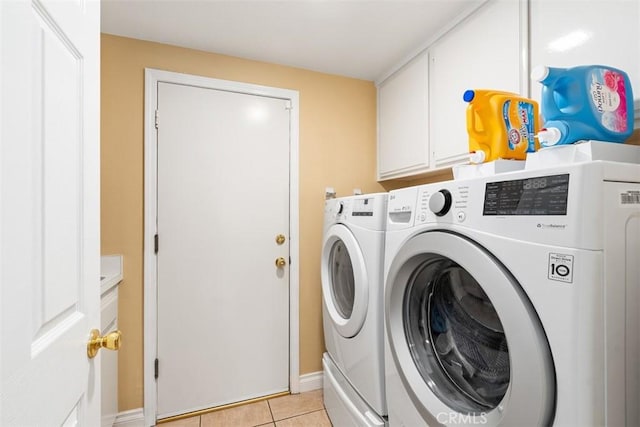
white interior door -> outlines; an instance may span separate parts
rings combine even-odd
[[[159,248],[157,255],[158,341],[157,417],[161,418],[289,390],[289,160],[290,116],[288,100],[170,83],[158,82],[157,177],[157,224]],[[281,256],[287,264],[278,268],[275,262]],[[282,245],[275,242],[278,234],[286,236]]]
[[[1,134],[0,169],[0,287],[1,295],[0,324],[0,426],[100,425],[100,358],[87,359],[87,345],[90,329],[99,328],[99,71],[99,2],[33,0],[29,1],[0,1],[0,47],[2,59],[0,73],[0,130]]]

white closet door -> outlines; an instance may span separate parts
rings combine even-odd
[[[159,240],[158,261],[158,419],[289,390],[289,172],[290,112],[287,100],[248,94],[160,82],[158,86],[158,128],[157,223]],[[275,238],[281,233],[286,240],[279,245]],[[278,267],[275,260],[283,257],[285,265]]]

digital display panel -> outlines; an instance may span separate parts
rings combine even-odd
[[[364,199],[360,200],[356,200],[354,203],[354,207],[352,212],[352,216],[373,216],[373,205],[369,203],[371,199]]]
[[[569,184],[569,174],[547,176],[487,183],[485,187],[485,193],[483,215],[487,216],[540,215],[566,215]]]

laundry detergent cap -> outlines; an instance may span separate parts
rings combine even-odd
[[[531,78],[536,81],[538,82],[542,82],[543,81],[548,77],[549,73],[549,69],[547,66],[541,65],[533,68],[531,72]]]
[[[469,157],[471,163],[475,164],[479,164],[484,162],[486,158],[486,154],[483,150],[480,150],[476,151],[470,152]]]
[[[553,127],[548,128],[544,128],[539,131],[537,135],[539,141],[541,145],[546,146],[551,146],[557,144],[560,140],[562,135],[560,129]]]
[[[466,102],[471,102],[475,96],[475,91],[473,90],[466,90],[463,95],[463,100]]]

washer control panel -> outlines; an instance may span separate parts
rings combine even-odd
[[[416,220],[417,223],[424,223],[428,221],[447,222],[454,222],[461,223],[466,220],[469,200],[469,186],[463,183],[447,182],[439,186],[435,184],[426,185],[419,188],[418,194]]]

